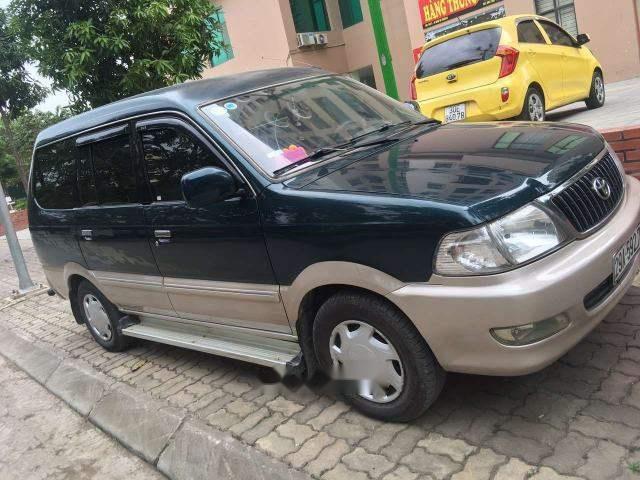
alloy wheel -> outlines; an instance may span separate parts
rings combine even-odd
[[[532,93],[529,97],[528,107],[529,115],[530,120],[538,122],[544,121],[544,116],[545,112],[544,105],[542,99],[538,93]]]
[[[605,89],[603,79],[598,75],[595,76],[594,83],[595,91],[597,99],[600,104],[603,104],[605,99]]]

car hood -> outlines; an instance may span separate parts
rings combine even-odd
[[[538,124],[519,122],[497,123],[456,124],[444,125],[374,152],[357,153],[298,176],[286,185],[290,187],[311,190],[400,196],[418,198],[466,210],[466,216],[478,224],[495,219],[549,192],[574,175],[606,148],[602,136],[589,127],[573,124]]]

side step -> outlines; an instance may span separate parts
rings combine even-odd
[[[300,347],[297,342],[263,336],[252,331],[240,332],[220,326],[202,327],[189,324],[147,318],[143,318],[139,324],[135,324],[123,329],[122,333],[127,336],[143,339],[244,361],[272,368],[283,377],[287,374],[288,363],[295,363],[295,358],[300,352]]]

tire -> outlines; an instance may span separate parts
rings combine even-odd
[[[546,120],[546,107],[544,97],[541,91],[535,87],[530,87],[527,91],[521,114],[516,119],[518,120],[534,122],[541,122]]]
[[[589,97],[585,101],[586,105],[588,109],[596,109],[601,107],[604,105],[606,98],[606,92],[603,77],[601,72],[595,71],[593,75]]]
[[[363,338],[368,338],[367,347],[373,343],[389,352],[388,344],[398,360],[391,360],[383,354],[375,361],[364,353],[358,354],[360,371],[373,372],[380,370],[375,366],[384,365],[395,372],[394,376],[402,379],[401,388],[397,390],[390,386],[376,391],[386,396],[378,399],[367,398],[357,391],[356,382],[347,382],[342,392],[346,400],[363,413],[379,420],[404,422],[412,420],[422,415],[438,397],[444,385],[445,373],[422,337],[406,317],[390,304],[376,297],[355,292],[345,291],[331,296],[318,310],[313,326],[313,342],[320,369],[329,375],[335,371],[333,366],[341,364],[331,356],[333,348],[339,343],[341,349],[347,349],[340,333],[357,336],[362,327]],[[346,362],[352,362],[353,355],[346,355]],[[342,364],[342,372],[346,369],[346,364]],[[350,333],[344,331],[345,323]],[[367,335],[373,329],[374,335]],[[363,352],[360,345],[358,352]],[[364,378],[358,376],[349,378]]]
[[[78,285],[76,298],[78,314],[97,343],[101,345],[105,350],[112,352],[118,352],[122,351],[128,347],[130,343],[130,339],[122,334],[119,325],[119,321],[123,314],[92,284],[87,281],[83,281]]]

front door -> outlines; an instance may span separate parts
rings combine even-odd
[[[76,144],[78,151],[78,184],[80,207],[76,209],[76,232],[87,267],[93,272],[103,293],[120,308],[127,310],[160,314],[173,314],[173,309],[166,294],[162,289],[162,280],[149,244],[142,205],[139,196],[139,183],[128,124],[119,126],[78,138]]]
[[[184,319],[290,333],[290,328],[270,263],[261,227],[257,200],[235,171],[195,128],[181,120],[168,117],[137,122],[136,128],[152,202],[144,207],[145,217],[150,229],[151,245],[157,263],[164,280],[164,285],[177,314]],[[201,208],[190,208],[183,199],[180,183],[183,175],[207,166],[213,166],[229,170],[237,179],[244,192],[233,198]]]
[[[546,33],[554,48],[561,57],[561,63],[563,83],[563,101],[566,103],[584,99],[588,96],[591,84],[593,72],[589,71],[589,64],[583,56],[583,49],[577,45],[573,38],[556,24],[542,20],[538,21]]]

